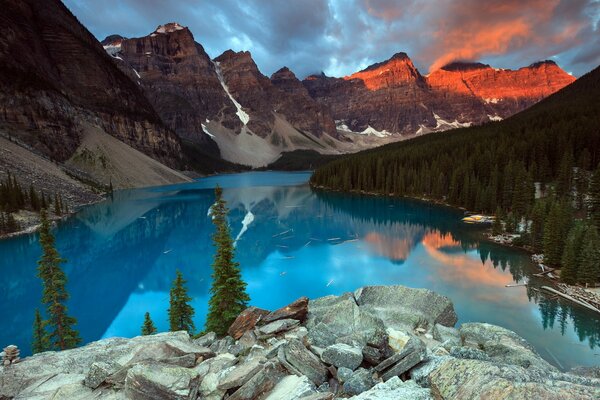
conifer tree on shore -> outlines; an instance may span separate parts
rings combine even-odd
[[[595,227],[591,227],[587,229],[584,240],[581,253],[581,262],[578,274],[578,281],[583,284],[588,285],[597,283],[600,273],[600,235]]]
[[[50,229],[50,223],[48,219],[46,210],[42,209],[41,213],[40,242],[43,254],[38,263],[38,276],[42,281],[43,288],[42,301],[47,306],[47,312],[48,320],[44,322],[44,327],[49,329],[48,335],[52,349],[63,350],[76,347],[81,341],[78,331],[73,328],[76,323],[76,319],[68,315],[66,303],[69,298],[66,288],[67,278],[60,265],[67,260],[62,259],[55,247],[55,239]]]
[[[234,245],[227,219],[228,211],[225,201],[222,197],[222,190],[218,185],[215,190],[216,200],[211,209],[211,214],[216,230],[212,237],[216,252],[214,257],[211,292],[211,297],[209,301],[209,311],[206,323],[206,332],[215,332],[219,336],[225,335],[228,329],[238,315],[246,308],[250,298],[246,291],[246,284],[242,278],[238,263],[234,261]]]
[[[45,329],[45,324],[41,316],[39,309],[36,308],[34,317],[33,332],[32,349],[32,353],[35,354],[49,350],[50,348],[49,340],[47,332]]]
[[[141,335],[151,335],[157,332],[157,330],[150,316],[150,312],[146,312],[145,315],[143,324],[141,330]]]
[[[168,311],[170,326],[170,331],[179,331],[184,330],[191,334],[193,334],[195,327],[192,319],[195,312],[193,308],[189,303],[192,299],[192,298],[188,296],[187,288],[185,286],[186,281],[184,280],[181,272],[177,270],[175,279],[173,282],[170,292],[170,306]]]

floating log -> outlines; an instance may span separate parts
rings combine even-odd
[[[541,286],[541,289],[545,290],[576,303],[584,307],[596,312],[600,313],[600,309],[597,308],[584,301],[575,298],[569,295],[550,287],[546,286]]]
[[[506,284],[505,287],[509,288],[513,287],[517,287],[526,286],[529,284],[525,283],[520,283],[518,284]]]
[[[285,231],[278,234],[276,234],[272,236],[274,238],[285,234],[293,230],[291,229],[289,229]]]

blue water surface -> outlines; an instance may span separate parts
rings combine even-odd
[[[563,369],[578,365],[599,365],[600,319],[593,313],[557,299],[546,297],[532,288],[546,283],[531,275],[536,272],[525,253],[480,241],[479,228],[461,224],[462,214],[456,210],[417,201],[311,191],[307,183],[310,173],[253,172],[209,177],[192,183],[117,192],[104,202],[84,208],[55,229],[58,250],[68,261],[64,266],[68,275],[69,309],[85,342],[113,336],[133,337],[139,334],[145,311],[150,313],[160,332],[168,330],[167,312],[170,286],[178,268],[186,278],[196,313],[194,320],[198,331],[204,327],[211,277],[213,225],[208,212],[214,201],[214,186],[220,184],[230,208],[230,222],[244,279],[247,283],[252,305],[268,309],[278,308],[302,296],[315,297],[352,291],[361,286],[398,284],[432,289],[453,299],[460,323],[471,321],[489,322],[513,330],[528,340],[545,359]],[[0,346],[16,343],[26,355],[30,352],[31,330],[35,308],[40,307],[41,285],[36,275],[36,262],[40,255],[37,233],[0,241]],[[531,286],[504,287],[529,281]]]

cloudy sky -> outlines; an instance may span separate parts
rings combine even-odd
[[[553,59],[568,72],[579,76],[600,65],[600,0],[278,0],[64,0],[65,4],[99,40],[110,34],[116,33],[128,37],[137,37],[149,34],[160,24],[175,21],[190,28],[196,40],[203,45],[210,56],[215,57],[228,49],[250,51],[262,72],[268,76],[284,65],[290,67],[301,79],[309,74],[322,71],[331,76],[344,76],[404,50],[423,74],[456,60],[477,60],[502,68],[517,68],[542,59]]]

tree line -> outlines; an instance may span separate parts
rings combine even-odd
[[[47,194],[42,190],[36,190],[31,184],[27,190],[21,185],[13,174],[7,172],[6,178],[0,182],[0,234],[4,234],[14,232],[20,230],[20,225],[14,216],[14,213],[23,210],[27,210],[39,212],[43,209],[48,210],[52,210],[57,217],[69,212],[67,203],[63,201],[62,194],[56,193],[52,196]]]
[[[46,310],[43,314],[37,309],[34,315],[32,350],[34,354],[50,350],[62,350],[77,347],[82,341],[75,327],[76,319],[69,315],[66,304],[69,298],[66,286],[68,280],[61,266],[67,261],[61,257],[55,246],[55,239],[52,233],[46,210],[42,208],[41,215],[40,242],[43,254],[38,262],[38,276],[42,281],[42,302]],[[216,228],[212,238],[215,250],[212,279],[211,294],[205,332],[213,332],[223,337],[235,319],[247,306],[250,299],[246,291],[246,284],[242,278],[239,265],[235,260],[234,244],[227,219],[228,209],[222,195],[222,190],[218,185],[215,190],[216,200],[211,209],[212,220]],[[187,331],[190,335],[195,333],[194,317],[195,311],[190,303],[192,299],[188,294],[185,278],[178,269],[170,290],[168,314],[170,331]],[[156,334],[157,330],[149,312],[145,312],[141,330],[142,335]]]
[[[533,107],[504,121],[448,132],[436,133],[362,152],[336,160],[316,170],[311,178],[311,186],[344,191],[423,198],[439,201],[473,211],[496,214],[499,218],[493,228],[497,233],[523,231],[516,242],[544,252],[546,263],[552,266],[565,266],[563,279],[568,282],[592,283],[600,280],[600,261],[597,235],[600,224],[600,101],[600,67]]]

